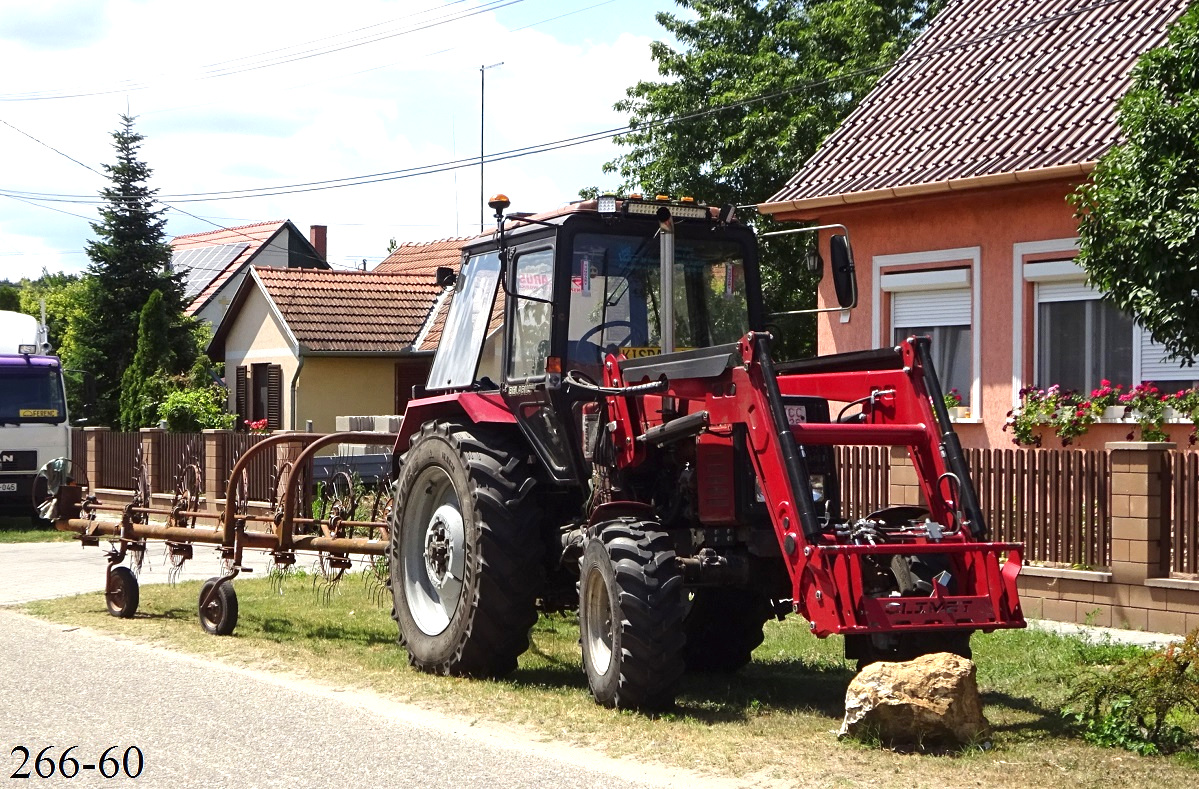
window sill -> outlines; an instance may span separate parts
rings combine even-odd
[[[955,417],[950,418],[951,423],[958,424],[982,424],[984,420],[980,417],[963,417],[961,418]]]
[[[1144,580],[1144,586],[1149,587],[1195,591],[1199,591],[1199,581],[1170,578],[1156,578]]]
[[[1020,575],[1028,576],[1098,582],[1103,583],[1111,583],[1113,573],[1105,571],[1094,571],[1024,565],[1021,569]]]

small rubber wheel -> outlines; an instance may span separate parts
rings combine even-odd
[[[238,604],[236,594],[232,584],[227,581],[222,583],[219,578],[214,577],[206,580],[199,595],[199,618],[202,628],[209,634],[222,636],[231,634],[237,624],[238,616]],[[217,591],[207,605],[203,603],[214,585]]]
[[[116,566],[109,571],[106,589],[106,602],[108,611],[112,616],[120,618],[132,618],[138,608],[140,595],[138,581],[135,574],[128,566]]]

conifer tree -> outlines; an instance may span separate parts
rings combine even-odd
[[[103,166],[112,182],[99,193],[106,203],[100,210],[100,221],[92,224],[97,239],[87,242],[88,266],[87,309],[81,317],[79,363],[95,377],[96,393],[93,424],[112,425],[118,423],[121,379],[135,352],[140,314],[154,290],[160,292],[167,327],[164,352],[169,372],[189,367],[196,354],[190,319],[183,317],[184,301],[183,275],[171,271],[171,248],[166,241],[164,208],[156,208],[156,190],[147,186],[152,170],[137,157],[144,137],[133,130],[134,118],[122,114],[120,127],[112,134],[116,163]]]

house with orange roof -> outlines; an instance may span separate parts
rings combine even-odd
[[[393,273],[431,275],[443,282],[449,282],[458,275],[461,267],[464,246],[481,236],[444,239],[432,242],[402,244],[372,271],[379,273]],[[500,380],[501,349],[499,331],[502,324],[505,297],[502,292],[497,295],[489,324],[479,369],[479,376]],[[454,292],[453,288],[444,291],[434,305],[426,330],[421,336],[417,351],[433,353],[440,341]],[[438,270],[445,270],[440,276]]]
[[[225,363],[230,409],[238,415],[237,424],[265,419],[269,429],[304,430],[309,420],[317,432],[333,432],[337,416],[402,414],[414,386],[425,384],[434,349],[425,344],[446,288],[436,277],[436,270],[412,268],[408,273],[341,271],[307,268],[279,268],[251,266],[239,285],[222,320],[218,323],[208,351],[211,358]]]
[[[185,274],[185,296],[188,301],[187,314],[200,319],[215,327],[220,321],[251,266],[283,268],[330,269],[326,259],[327,227],[322,225],[312,225],[308,238],[289,220],[258,223],[175,237],[170,243],[173,249],[172,268]]]
[[[1167,28],[1186,9],[1187,0],[1127,0],[1085,4],[1074,0],[956,0],[945,9],[792,179],[758,209],[776,219],[846,225],[851,236],[859,279],[859,309],[821,314],[817,332],[821,354],[883,347],[909,334],[929,334],[944,390],[957,389],[970,413],[957,427],[965,445],[1008,448],[1012,440],[1001,428],[1022,387],[1031,385],[1089,391],[1105,379],[1128,385],[1151,380],[1175,389],[1192,383],[1198,373],[1166,359],[1162,348],[1127,315],[1102,300],[1076,262],[1078,226],[1067,198],[1088,176],[1103,153],[1120,141],[1116,104],[1130,86],[1130,71],[1141,54],[1166,42]],[[836,305],[831,281],[823,282],[819,306]]]

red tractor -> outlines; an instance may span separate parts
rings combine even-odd
[[[847,656],[863,663],[947,650],[969,657],[972,632],[1024,626],[1016,588],[1021,546],[990,541],[958,439],[952,428],[925,337],[910,338],[894,347],[791,361],[772,359],[753,230],[736,221],[731,208],[717,210],[688,200],[599,198],[544,215],[503,214],[509,203],[496,201],[497,232],[467,246],[428,385],[409,404],[396,445],[389,555],[394,614],[412,665],[428,672],[495,677],[514,670],[540,610],[578,610],[584,671],[598,703],[648,710],[670,705],[684,670],[734,671],[748,662],[769,617],[799,612],[817,637],[844,635]],[[862,514],[840,495],[834,448],[840,444],[906,447],[918,475],[923,503]],[[852,255],[843,231],[824,237],[841,308],[856,302]]]

